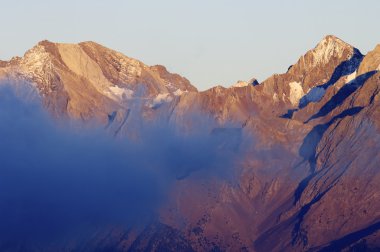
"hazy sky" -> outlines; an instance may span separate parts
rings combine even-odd
[[[380,32],[378,31],[380,4],[380,0],[320,0],[316,1],[302,0],[285,1],[281,0],[187,0],[81,0],[50,1],[34,0],[16,0],[8,1],[2,0],[0,14],[1,29],[0,34],[0,59],[7,60],[16,55],[20,56],[39,41],[45,39],[57,42],[76,42],[92,40],[142,61],[149,65],[160,64],[165,65],[170,71],[178,73],[188,78],[194,85],[203,90],[217,84],[228,86],[239,80],[247,80],[255,76],[260,82],[274,73],[282,73],[302,55],[317,44],[325,34],[333,34],[358,48],[364,53],[374,48],[380,41]]]

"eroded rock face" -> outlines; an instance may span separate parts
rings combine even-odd
[[[316,47],[305,54],[286,73],[272,76],[260,84],[256,81],[239,83],[231,88],[215,87],[199,93],[185,78],[170,73],[162,66],[149,66],[92,42],[81,43],[77,45],[59,44],[44,41],[26,53],[23,58],[15,58],[9,62],[0,62],[0,76],[8,81],[23,80],[33,83],[39,91],[48,109],[58,116],[66,115],[85,120],[96,118],[108,125],[107,129],[117,135],[128,129],[137,129],[135,101],[141,99],[143,105],[136,111],[150,120],[165,120],[183,129],[192,130],[202,127],[196,119],[198,115],[206,116],[210,134],[221,134],[226,136],[223,146],[244,153],[234,168],[237,179],[233,181],[210,179],[200,171],[186,173],[176,183],[167,203],[159,212],[158,222],[134,231],[118,230],[99,237],[88,243],[88,247],[113,248],[123,251],[136,250],[160,251],[164,249],[186,251],[288,251],[370,249],[380,247],[380,175],[378,167],[380,160],[380,101],[379,46],[364,57],[357,49],[333,36],[326,36]]]

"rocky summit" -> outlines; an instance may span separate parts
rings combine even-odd
[[[366,55],[337,37],[330,35],[322,39],[314,48],[307,52],[284,73],[276,74],[261,82],[256,80],[240,81],[228,88],[217,86],[205,91],[199,91],[186,78],[170,72],[163,66],[150,66],[93,42],[74,44],[63,44],[43,41],[25,53],[24,57],[15,57],[9,61],[0,61],[0,81],[17,86],[25,83],[37,91],[46,110],[58,121],[64,118],[85,122],[95,121],[104,126],[107,132],[119,139],[130,136],[139,137],[138,119],[151,123],[161,120],[167,122],[184,132],[194,132],[205,128],[210,135],[223,136],[219,148],[243,153],[233,165],[234,180],[211,178],[206,172],[193,167],[177,176],[172,189],[154,221],[135,228],[108,227],[75,248],[75,241],[69,246],[81,251],[303,251],[379,251],[380,245],[380,116],[380,45]],[[14,247],[0,242],[0,251],[23,251],[23,247]],[[36,251],[67,251],[67,247],[36,247]],[[207,127],[197,120],[200,116],[208,120]]]

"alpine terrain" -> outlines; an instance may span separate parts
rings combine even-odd
[[[15,57],[8,61],[0,61],[0,82],[11,86],[18,90],[28,87],[36,91],[43,107],[57,124],[66,120],[85,124],[96,124],[116,141],[131,141],[137,145],[146,135],[144,126],[170,125],[167,130],[189,136],[202,132],[200,139],[211,138],[212,146],[184,149],[181,161],[173,158],[178,149],[162,150],[169,139],[161,138],[162,147],[149,151],[144,148],[146,157],[159,153],[149,164],[173,159],[165,164],[175,177],[153,217],[146,218],[137,225],[103,225],[87,236],[70,231],[71,237],[62,242],[31,243],[22,239],[0,239],[0,251],[380,251],[380,111],[380,45],[366,55],[337,37],[329,35],[302,56],[285,73],[273,75],[261,82],[256,80],[240,81],[228,88],[217,86],[205,91],[199,91],[185,77],[169,72],[163,65],[150,66],[93,42],[74,44],[64,44],[42,41],[25,53],[24,57]],[[146,138],[152,139],[160,134],[153,134]],[[228,166],[227,170],[218,170],[223,166]]]

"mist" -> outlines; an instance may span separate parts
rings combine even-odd
[[[0,91],[0,246],[19,246],[23,244],[27,247],[32,243],[44,244],[63,239],[69,239],[76,234],[82,236],[90,235],[100,229],[115,226],[126,228],[138,225],[143,225],[155,219],[159,208],[165,201],[175,181],[185,179],[195,172],[203,172],[204,176],[217,177],[224,179],[231,178],[233,164],[238,156],[237,152],[224,148],[218,134],[212,134],[208,131],[199,130],[195,133],[183,134],[168,124],[162,123],[141,129],[138,141],[125,138],[115,138],[105,130],[103,125],[88,127],[77,122],[53,120],[41,105],[40,100],[33,88],[16,89],[8,85],[2,85]]]

